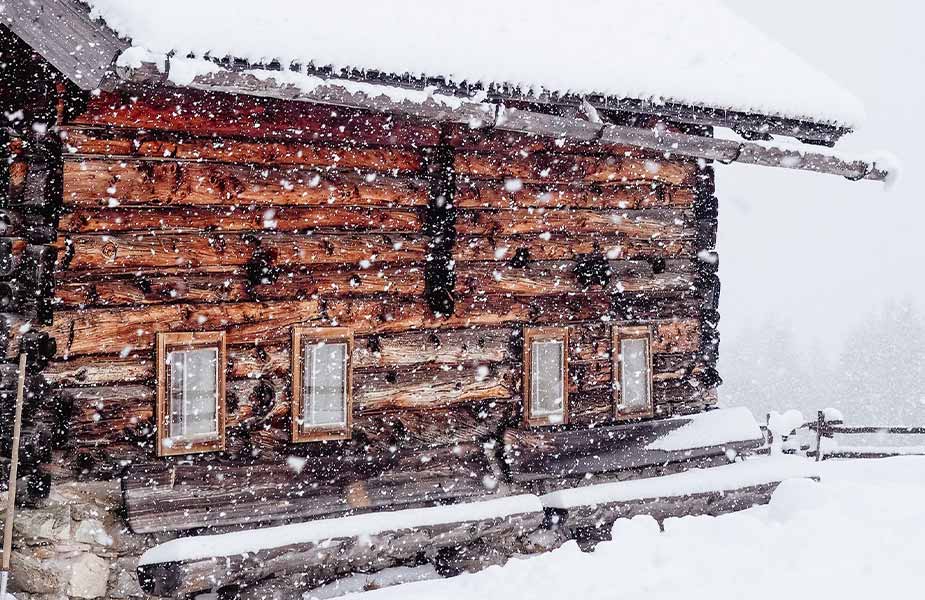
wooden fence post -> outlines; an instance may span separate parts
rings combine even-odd
[[[817,411],[816,438],[816,462],[819,462],[823,460],[823,454],[821,445],[824,435],[824,430],[826,427],[825,412],[822,410]]]

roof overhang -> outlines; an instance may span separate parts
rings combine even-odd
[[[130,88],[141,85],[170,85],[210,91],[352,107],[555,138],[636,146],[668,155],[811,171],[843,176],[849,179],[887,181],[891,171],[885,162],[849,157],[817,147],[833,145],[848,129],[831,125],[702,107],[659,104],[641,100],[595,97],[575,98],[560,96],[518,97],[516,90],[478,90],[472,97],[461,97],[467,90],[365,73],[360,80],[319,76],[313,73],[263,68],[256,69],[231,61],[199,61],[208,67],[190,79],[171,78],[171,59],[165,56],[162,64],[152,62],[117,68],[117,59],[130,45],[101,21],[91,19],[87,6],[75,0],[6,0],[0,21],[82,90]],[[667,131],[664,127],[649,128],[633,127],[606,121],[606,115],[617,112],[651,115],[671,121],[707,127],[727,127],[747,139],[741,141]],[[755,141],[773,135],[787,135],[813,145],[804,147]],[[526,103],[537,110],[510,108]],[[543,105],[552,105],[555,110],[543,111]]]

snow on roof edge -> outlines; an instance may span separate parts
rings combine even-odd
[[[155,7],[144,1],[126,3],[121,0],[82,0],[91,7],[92,13],[133,44],[156,53],[198,57],[237,57],[256,65],[273,63],[329,66],[335,74],[369,70],[401,77],[442,78],[454,84],[479,82],[487,86],[506,86],[533,98],[547,93],[627,99],[788,119],[819,125],[852,129],[864,121],[864,106],[841,86],[715,0],[693,7],[657,0],[575,0],[600,13],[600,20],[577,19],[551,0],[530,0],[530,10],[515,11],[523,2],[515,0],[499,9],[498,21],[515,19],[515,24],[486,21],[478,10],[487,0],[453,14],[459,37],[449,36],[439,25],[447,19],[444,7],[431,4],[422,14],[420,0],[401,0],[386,7],[369,7],[370,15],[348,13],[359,0],[345,0],[302,22],[283,0],[263,0],[258,7],[243,0],[199,0],[194,8],[182,0],[163,0]],[[364,36],[375,19],[380,12],[390,18],[388,31],[371,46]],[[539,45],[524,42],[541,38],[551,30],[570,43]],[[626,13],[628,9],[640,16],[629,24],[607,16]],[[238,10],[213,10],[220,2],[232,2]],[[399,18],[411,9],[418,9],[410,24]],[[607,68],[601,68],[597,55],[611,56]],[[292,20],[305,25],[294,35]],[[279,16],[281,5],[289,8],[286,19]],[[458,44],[474,31],[480,37]],[[338,22],[351,22],[351,28],[337,27]],[[646,49],[658,44],[658,54]],[[192,17],[184,20],[171,12]],[[591,61],[578,58],[593,54]]]

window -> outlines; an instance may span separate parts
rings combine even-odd
[[[614,331],[613,344],[616,361],[615,369],[616,379],[614,387],[615,415],[617,419],[630,419],[648,417],[654,415],[652,392],[652,360],[651,353],[652,337],[650,328],[645,326],[616,328]]]
[[[168,456],[224,450],[225,392],[225,332],[204,332],[200,333],[157,333],[158,388],[157,392],[158,456]]]
[[[567,377],[567,366],[568,330],[564,328],[543,328],[533,329],[527,328],[524,333],[524,373],[525,425],[532,426],[567,424],[568,402]]]
[[[292,397],[292,438],[294,442],[346,439],[351,438],[352,408],[352,370],[353,334],[348,328],[295,328],[293,332]]]

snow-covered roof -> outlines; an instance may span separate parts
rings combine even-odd
[[[512,86],[527,94],[549,93],[602,96],[713,108],[853,127],[863,119],[863,106],[854,96],[716,0],[685,2],[666,0],[468,0],[464,2],[421,0],[302,2],[290,0],[85,0],[94,15],[137,47],[159,54],[232,57],[255,63],[299,64],[342,71],[357,69],[401,76],[444,78],[450,81]]]

